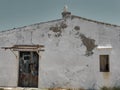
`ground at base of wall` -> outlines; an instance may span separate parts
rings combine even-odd
[[[47,90],[49,89],[44,89],[32,88],[24,88],[18,87],[14,88],[8,87],[0,87],[0,90]]]
[[[13,88],[9,87],[0,87],[0,90],[87,90],[85,89],[80,88],[78,89],[74,89],[76,88],[71,89],[67,89],[55,88],[44,89],[36,88],[25,88],[17,87]],[[90,90],[95,90],[93,89],[87,89]]]

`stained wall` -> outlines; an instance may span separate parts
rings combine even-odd
[[[119,51],[120,47],[120,27],[100,23],[87,20],[73,16],[74,17],[70,17],[62,19],[47,22],[43,23],[39,23],[27,26],[14,29],[1,32],[0,33],[0,47],[11,47],[14,45],[37,45],[37,44],[46,46],[45,47],[45,51],[43,52],[39,52],[40,57],[39,60],[39,88],[53,88],[57,87],[62,88],[85,88],[83,89],[97,88],[97,89],[103,86],[119,86],[120,82],[120,77],[119,79],[120,72],[119,68],[120,64],[120,59],[119,61],[120,55]],[[14,54],[11,50],[7,49],[7,50],[1,48],[0,51],[0,86],[6,86],[17,87],[18,83],[18,77],[19,57],[19,52],[14,50]],[[100,55],[109,55],[110,67],[110,72],[100,72],[99,54]],[[113,47],[109,49],[108,48],[100,49],[96,48],[99,46],[109,46]]]

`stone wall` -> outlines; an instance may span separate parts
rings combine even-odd
[[[119,86],[120,82],[120,77],[119,79],[120,72],[119,68],[120,64],[120,59],[119,61],[120,55],[119,51],[120,45],[120,28],[116,26],[105,25],[103,24],[85,20],[80,18],[75,17],[73,18],[70,17],[66,19],[62,19],[49,22],[43,23],[34,24],[29,26],[18,28],[2,32],[0,32],[0,47],[11,47],[14,45],[35,45],[39,44],[45,46],[45,51],[39,53],[40,57],[39,62],[39,88],[82,88],[86,89],[95,88],[99,88],[103,86]],[[19,57],[19,53],[18,51],[14,51],[14,53],[8,49],[7,50],[1,49],[0,50],[0,86],[7,86],[16,87],[18,83],[18,77]],[[110,56],[110,72],[100,72],[99,57],[99,55],[106,55],[106,54]],[[106,46],[108,45],[112,46],[112,49],[97,49],[98,46]]]

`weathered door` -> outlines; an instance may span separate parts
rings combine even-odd
[[[19,56],[19,77],[18,86],[23,87],[38,87],[38,74],[39,72],[38,73],[39,69],[38,71],[39,65],[39,54],[38,56],[37,52],[25,51],[20,51]]]

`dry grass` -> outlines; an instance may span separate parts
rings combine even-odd
[[[51,88],[47,90],[86,90],[82,88],[80,88],[76,89],[74,88],[62,89],[64,88]]]
[[[100,89],[103,90],[120,90],[120,87],[108,87],[104,86]]]

